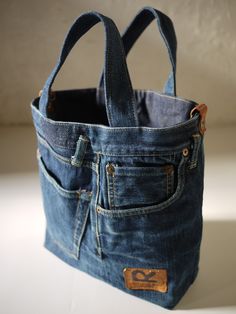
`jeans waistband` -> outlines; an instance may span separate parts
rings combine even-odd
[[[134,127],[111,127],[100,125],[72,122],[65,122],[55,121],[44,117],[32,102],[31,106],[34,123],[37,132],[52,146],[56,146],[65,149],[76,149],[77,142],[82,135],[84,138],[88,138],[88,143],[86,153],[111,153],[133,152],[137,151],[144,152],[166,151],[175,149],[177,147],[181,147],[188,143],[191,137],[195,134],[199,133],[199,114],[194,115],[192,118],[185,122],[172,127],[164,128]]]

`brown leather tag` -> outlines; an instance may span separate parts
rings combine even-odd
[[[139,290],[151,290],[158,291],[164,293],[168,292],[167,291],[167,270],[163,269],[156,269],[136,268],[125,268],[123,271],[125,282],[125,284],[128,289]]]
[[[198,111],[200,115],[199,131],[203,136],[206,130],[206,116],[208,108],[207,105],[203,104],[199,104],[191,110],[190,115],[191,119],[193,117],[193,113],[196,111]]]

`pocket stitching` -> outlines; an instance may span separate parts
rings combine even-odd
[[[141,176],[152,176],[157,177],[163,175],[163,173],[166,173],[165,167],[167,166],[160,165],[159,167],[157,166],[158,167],[151,166],[153,167],[142,167],[144,166],[137,167],[139,166],[133,167],[115,167],[115,170],[116,176],[120,177],[125,176],[135,177],[136,176],[140,177]],[[134,171],[134,173],[130,173],[129,170]],[[128,171],[128,175],[127,173]]]
[[[115,209],[114,200],[114,178],[111,174],[107,173],[108,190],[108,203],[110,207],[110,208]]]

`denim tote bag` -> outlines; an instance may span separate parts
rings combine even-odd
[[[203,142],[205,127],[206,106],[176,96],[176,38],[171,20],[164,14],[152,8],[146,7],[137,14],[122,38],[112,20],[97,12],[90,12],[83,14],[74,22],[65,39],[60,56],[41,93],[31,104],[33,120],[36,131],[38,145],[37,154],[46,225],[44,247],[67,264],[130,294],[169,309],[176,305],[196,278],[198,272],[199,256],[202,233],[202,206],[204,170],[204,155]],[[76,42],[98,22],[102,22],[105,30],[105,43],[104,68],[99,88],[78,89],[53,91],[51,87],[56,76]],[[163,93],[147,90],[133,90],[126,64],[126,56],[139,36],[154,18],[166,45],[172,67]]]

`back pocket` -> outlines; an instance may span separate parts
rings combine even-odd
[[[135,207],[158,204],[168,199],[174,193],[174,166],[170,164],[157,167],[132,167],[120,166],[110,163],[106,166],[108,193],[108,200],[110,209],[126,209],[131,207]]]

